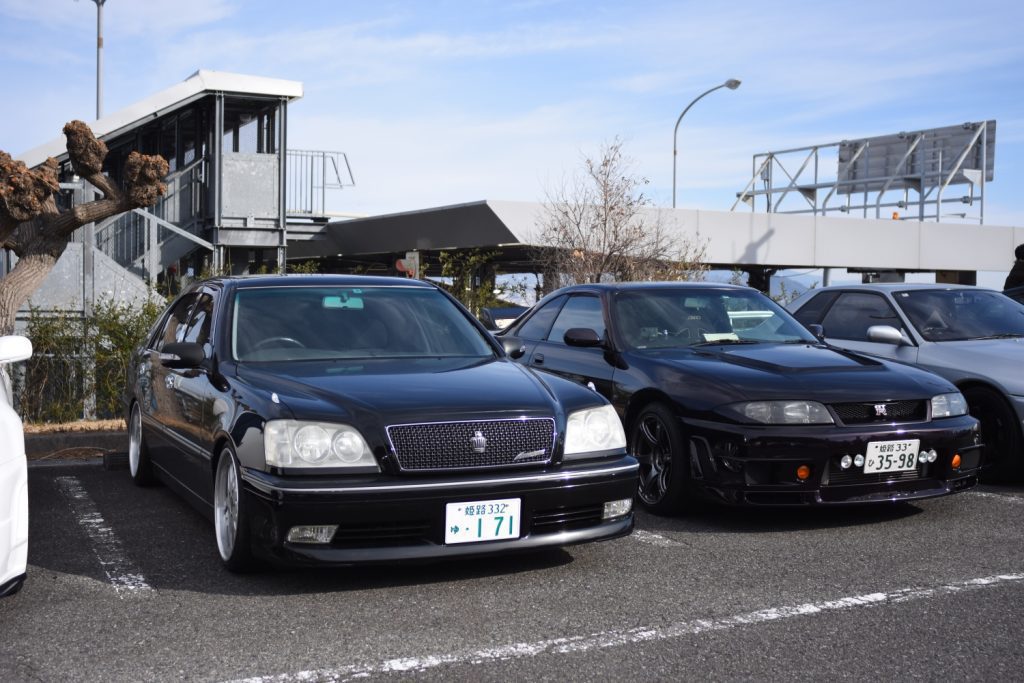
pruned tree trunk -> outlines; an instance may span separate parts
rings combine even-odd
[[[17,311],[43,282],[65,250],[72,234],[79,227],[137,208],[153,205],[166,189],[162,179],[168,174],[168,163],[161,157],[131,153],[126,161],[124,171],[124,188],[117,188],[102,171],[107,152],[106,145],[95,137],[87,125],[80,121],[70,121],[64,128],[70,161],[76,173],[103,193],[103,198],[59,211],[53,195],[59,190],[57,162],[51,158],[34,170],[0,150],[0,246],[11,250],[20,258],[14,268],[0,280],[0,336],[13,333]]]

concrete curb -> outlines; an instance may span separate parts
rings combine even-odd
[[[30,459],[42,456],[54,455],[59,458],[58,452],[71,449],[92,448],[110,452],[114,451],[121,452],[127,448],[128,439],[126,430],[116,431],[97,431],[63,432],[47,434],[25,434],[25,442],[26,456]]]

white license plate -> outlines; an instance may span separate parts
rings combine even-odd
[[[461,502],[446,504],[445,537],[445,544],[453,544],[512,539],[518,538],[520,534],[521,498]]]
[[[863,473],[876,473],[895,472],[912,470],[916,468],[920,441],[916,440],[905,440],[874,442],[868,442]]]

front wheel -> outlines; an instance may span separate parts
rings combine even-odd
[[[128,454],[130,475],[134,483],[139,486],[147,486],[155,483],[156,479],[148,449],[142,430],[141,410],[138,403],[133,403],[129,422],[128,430],[129,442]]]
[[[241,481],[238,463],[231,448],[226,446],[221,453],[217,466],[214,485],[214,511],[215,533],[218,550],[223,563],[232,572],[243,572],[251,569],[253,565],[249,542],[248,521],[245,514],[245,502],[241,490]]]
[[[980,387],[964,389],[963,393],[968,404],[970,414],[979,420],[986,456],[989,465],[984,479],[995,482],[1014,481],[1019,480],[1024,470],[1024,457],[1020,424],[1013,409],[1002,396],[992,390]]]
[[[657,403],[646,406],[632,423],[630,435],[631,452],[640,464],[640,479],[638,487],[638,496],[641,502],[652,511],[661,514],[666,514],[679,511],[688,500],[690,485],[688,447],[679,420],[667,406]]]

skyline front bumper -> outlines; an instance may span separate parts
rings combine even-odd
[[[684,428],[690,439],[690,465],[697,490],[712,500],[737,505],[835,505],[908,501],[946,495],[975,486],[983,461],[978,422],[969,415],[926,422],[845,426],[823,425],[750,425],[691,420],[684,420]],[[843,455],[864,454],[869,441],[920,440],[920,450],[936,449],[938,457],[935,463],[921,464],[911,471],[865,474],[856,467],[844,469],[839,465]],[[809,476],[802,481],[796,474],[800,466],[809,467]],[[955,468],[950,464],[955,453],[960,455],[960,466]]]

